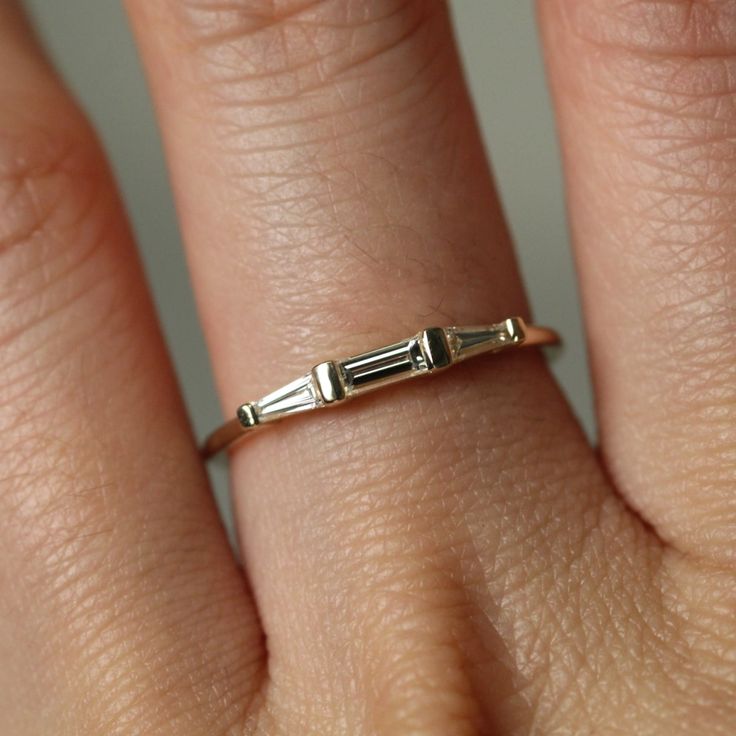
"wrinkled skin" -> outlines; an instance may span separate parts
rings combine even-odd
[[[264,432],[231,455],[232,487],[245,570],[236,566],[214,509],[117,195],[92,134],[38,49],[18,9],[6,0],[0,7],[0,427],[0,733],[10,736],[119,734],[469,736],[507,734],[733,734],[736,730],[736,6],[734,0],[541,0],[539,17],[560,128],[570,212],[597,395],[601,448],[589,447],[537,352],[474,360],[453,371]],[[459,68],[444,6],[430,0],[127,0],[158,110],[198,303],[225,411],[292,378],[314,362],[395,340],[428,324],[473,324],[527,311],[524,295]]]

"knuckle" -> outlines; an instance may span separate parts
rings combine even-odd
[[[34,236],[39,233],[47,234],[51,228],[63,228],[78,220],[81,212],[87,208],[87,199],[91,192],[85,185],[92,165],[87,145],[75,133],[49,129],[45,126],[20,124],[3,133],[0,143],[0,233],[0,251],[4,253],[34,242]]]
[[[343,108],[357,107],[378,99],[385,98],[413,84],[416,77],[424,77],[429,56],[443,46],[442,4],[420,0],[397,0],[366,4],[349,0],[318,0],[267,4],[268,8],[249,0],[188,0],[173,4],[176,32],[188,50],[196,55],[206,79],[205,89],[215,103],[232,104],[233,97],[250,102],[254,109],[267,107],[272,120],[274,105],[283,110],[283,103],[307,96],[311,99],[311,116],[319,116],[325,105],[319,92],[352,79],[370,79],[370,84],[361,84],[360,97],[344,90],[340,98],[327,101],[332,107],[339,102]]]
[[[259,52],[250,62],[266,72],[293,69],[319,61],[328,62],[337,52],[345,63],[350,60],[341,52],[349,52],[354,63],[365,56],[372,57],[405,38],[426,19],[434,4],[409,0],[391,0],[366,5],[350,0],[289,0],[283,3],[269,3],[267,9],[260,3],[249,0],[188,0],[176,4],[178,17],[183,20],[182,27],[194,46],[219,47],[232,41],[248,43],[250,50]],[[245,64],[249,58],[243,55],[239,60]]]
[[[732,54],[736,45],[736,2],[732,0],[603,0],[574,0],[562,3],[564,15],[574,31],[582,38],[602,47],[637,52],[649,55],[701,57]]]
[[[650,137],[649,123],[660,121],[663,114],[683,120],[675,137],[687,147],[687,140],[700,139],[705,134],[714,141],[722,141],[733,135],[734,66],[736,62],[736,0],[626,0],[582,2],[563,3],[562,23],[578,43],[573,42],[571,53],[577,53],[582,42],[588,64],[577,65],[582,92],[609,103],[605,112],[620,115],[622,121],[630,120],[641,142]]]
[[[685,168],[685,179],[680,180],[684,188],[693,188],[694,180],[686,175],[694,160],[712,163],[706,170],[702,165],[697,169],[706,175],[699,179],[709,189],[720,192],[729,185],[729,178],[724,176],[724,166],[732,165],[730,148],[736,129],[733,99],[736,88],[733,71],[736,66],[736,49],[732,58],[710,57],[702,59],[672,58],[652,60],[628,56],[616,58],[600,72],[593,95],[605,108],[608,130],[607,138],[615,146],[633,148],[638,157],[634,162],[634,170],[645,170],[655,164],[668,170],[672,181],[678,180],[674,173]]]
[[[708,151],[719,155],[733,138],[736,121],[733,103],[736,61],[736,0],[633,0],[595,1],[563,3],[562,21],[574,40],[568,53],[579,53],[581,42],[587,63],[574,66],[577,90],[583,98],[604,105],[609,138],[621,134],[644,152],[682,159],[707,142]]]
[[[14,343],[14,349],[7,351],[2,373],[10,375],[18,359],[28,356],[29,347],[36,346],[41,332],[45,341],[49,336],[47,322],[53,315],[59,315],[98,285],[108,285],[111,270],[101,268],[98,255],[119,223],[112,189],[107,184],[106,166],[92,135],[79,115],[63,113],[52,123],[14,119],[4,126],[0,138],[0,344],[7,348]],[[118,297],[109,290],[104,301],[97,301],[95,312],[108,315],[111,301]],[[29,345],[17,339],[32,332],[35,336]]]
[[[0,497],[3,504],[40,504],[40,495],[26,490],[39,478],[60,477],[59,482],[73,481],[75,473],[64,476],[64,464],[58,460],[78,453],[81,421],[96,383],[88,378],[115,362],[133,365],[135,358],[130,338],[135,312],[125,307],[127,264],[108,247],[125,231],[101,154],[81,118],[62,109],[54,121],[40,123],[35,115],[4,116],[0,124],[0,306],[0,435],[9,451],[3,458]],[[47,468],[40,458],[46,456],[57,461]],[[38,455],[39,445],[48,452]]]
[[[714,283],[730,258],[729,249],[732,227],[731,202],[735,193],[733,143],[736,133],[736,74],[736,3],[731,0],[630,0],[605,3],[597,0],[591,3],[571,2],[567,15],[574,37],[595,50],[585,49],[587,64],[578,65],[570,80],[599,136],[599,150],[609,155],[605,173],[612,185],[598,205],[622,208],[627,238],[619,244],[647,242],[653,246],[646,256],[657,277],[681,274],[683,264],[688,265],[688,277],[707,276],[701,283]],[[572,43],[569,53],[580,52],[579,44]]]

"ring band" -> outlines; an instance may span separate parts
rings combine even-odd
[[[430,327],[405,340],[344,359],[319,363],[310,372],[255,402],[248,402],[240,406],[235,417],[213,432],[203,444],[202,457],[208,459],[264,425],[293,414],[334,406],[366,392],[404,380],[437,372],[473,356],[517,347],[559,343],[559,336],[551,329],[527,325],[521,317],[511,317],[497,324],[465,327]]]

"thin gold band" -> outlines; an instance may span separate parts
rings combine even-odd
[[[213,432],[204,443],[201,453],[206,460],[266,424],[293,414],[337,405],[356,396],[399,381],[435,373],[473,356],[515,348],[559,343],[559,335],[549,328],[527,325],[521,317],[511,317],[497,324],[466,327],[430,327],[405,340],[348,358],[320,363],[308,373],[257,401],[243,404],[238,409],[235,417]]]

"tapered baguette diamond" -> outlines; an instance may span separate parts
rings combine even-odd
[[[446,328],[448,338],[453,354],[453,361],[457,362],[481,353],[492,352],[513,344],[521,344],[525,338],[525,326],[520,318],[510,318],[502,322],[494,325]]]
[[[260,423],[270,421],[279,417],[316,408],[322,404],[321,400],[312,381],[312,374],[309,373],[264,397],[253,404]]]

